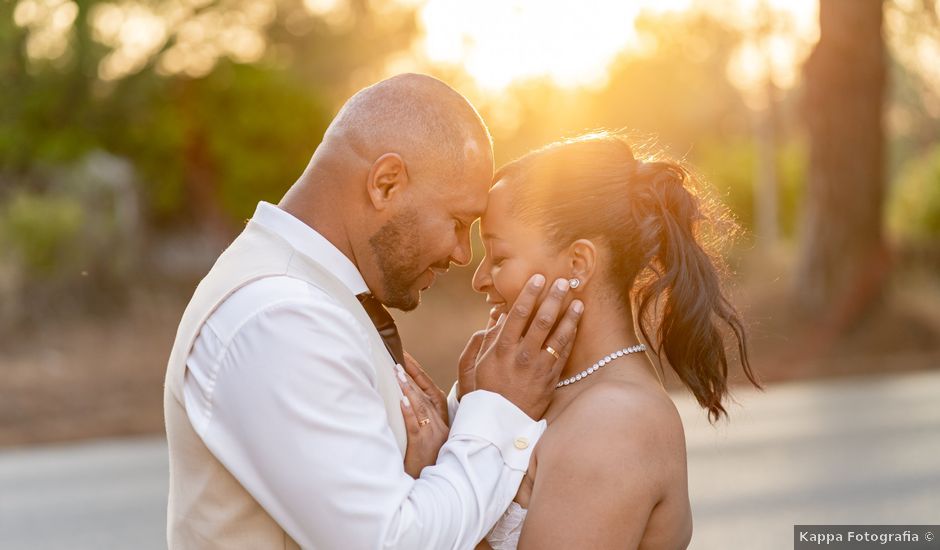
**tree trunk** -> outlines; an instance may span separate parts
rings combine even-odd
[[[882,109],[886,83],[886,57],[882,33],[882,0],[820,0],[820,38],[805,66],[805,115],[810,144],[809,171],[801,238],[801,255],[797,264],[796,298],[804,313],[824,316],[825,320],[844,326],[860,319],[880,295],[888,269],[882,230],[882,210],[884,195],[884,143]]]

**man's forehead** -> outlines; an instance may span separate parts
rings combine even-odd
[[[471,219],[475,219],[482,216],[486,210],[488,202],[488,192],[485,190],[481,191],[475,188],[467,188],[461,195],[461,199],[454,204],[458,214]]]
[[[463,150],[464,154],[463,164],[467,175],[475,180],[480,179],[474,182],[484,184],[488,188],[492,181],[494,167],[493,160],[493,152],[489,142],[481,143],[478,139],[470,138],[464,142]]]
[[[489,194],[488,183],[481,173],[472,178],[464,178],[460,184],[453,186],[455,192],[451,194],[451,205],[455,212],[475,219],[483,215],[487,207]]]
[[[480,144],[478,140],[468,138],[464,143],[464,159],[462,170],[455,174],[456,178],[446,199],[451,203],[452,211],[456,214],[473,219],[480,217],[486,210],[490,185],[492,181],[492,165],[491,150],[488,146]]]

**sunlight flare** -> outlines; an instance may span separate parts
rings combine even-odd
[[[644,49],[635,30],[635,21],[640,14],[691,11],[707,13],[748,34],[755,34],[755,14],[763,10],[772,23],[758,39],[745,38],[728,74],[739,86],[748,88],[770,76],[782,87],[789,87],[796,78],[798,66],[818,34],[816,0],[739,0],[728,2],[707,2],[692,0],[639,0],[630,2],[607,0],[570,1],[486,0],[470,3],[453,0],[429,0],[420,7],[419,16],[423,31],[421,50],[431,62],[463,68],[481,88],[497,92],[519,81],[547,78],[560,87],[604,86],[611,63],[618,55]]]

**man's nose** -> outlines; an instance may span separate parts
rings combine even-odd
[[[476,269],[472,281],[472,287],[476,292],[483,293],[485,292],[485,288],[490,284],[489,279],[489,272],[485,258]]]
[[[472,249],[469,236],[468,234],[467,236],[460,238],[457,246],[451,258],[451,261],[458,266],[461,267],[468,265],[472,260]]]

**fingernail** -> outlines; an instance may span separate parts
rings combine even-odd
[[[565,291],[569,288],[569,282],[567,279],[561,278],[557,280],[556,279],[555,285],[558,290]]]
[[[411,406],[410,401],[408,398],[408,397],[403,395],[402,397],[402,401],[405,407],[410,408]]]
[[[583,303],[580,300],[576,300],[572,302],[572,308],[574,312],[579,314],[583,312],[584,307]]]
[[[402,383],[407,383],[407,380],[403,371],[400,366],[396,371],[397,376]]]
[[[540,288],[544,285],[545,281],[545,277],[544,276],[540,274],[536,274],[532,279],[532,283],[534,287],[539,288]]]

